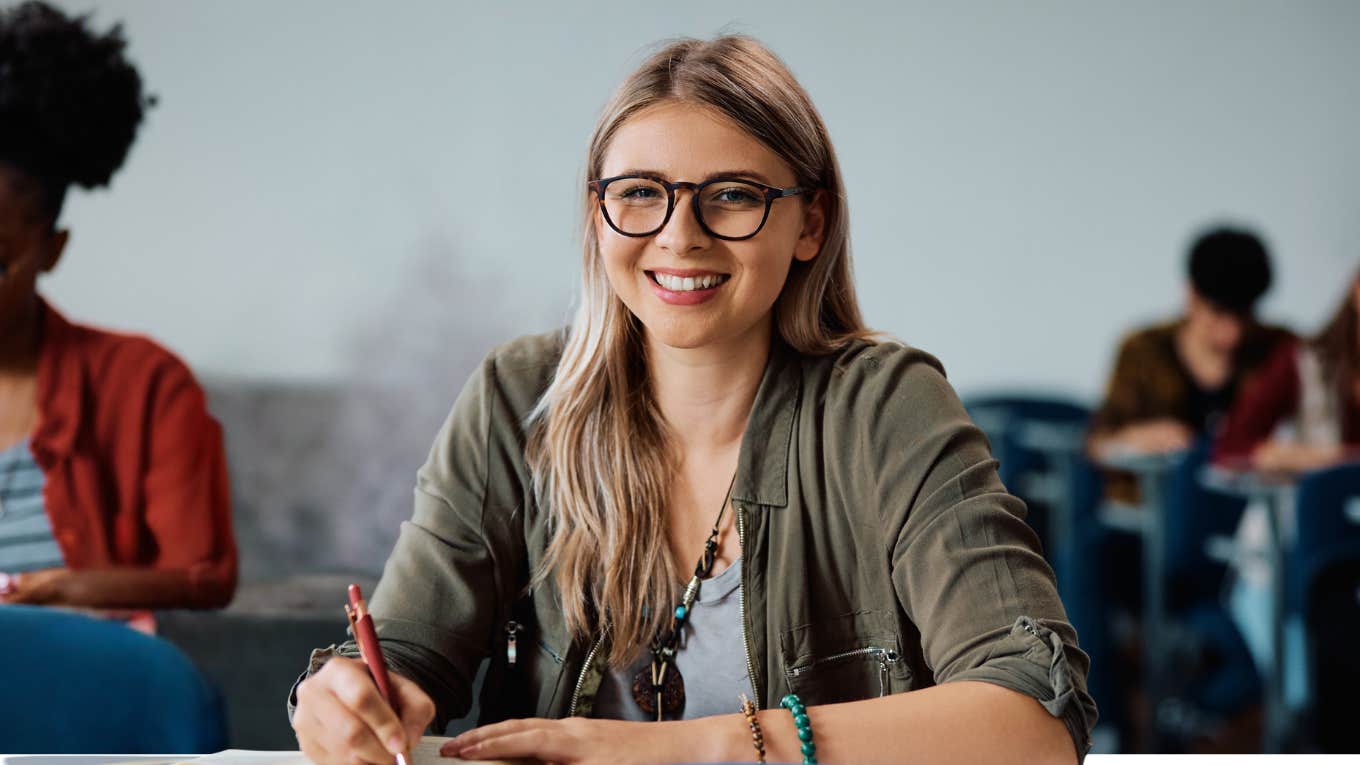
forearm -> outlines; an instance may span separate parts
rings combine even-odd
[[[195,606],[195,589],[188,572],[180,570],[160,570],[130,567],[66,570],[49,604],[97,608],[180,608]]]
[[[1052,716],[1033,698],[989,683],[965,681],[869,700],[807,708],[820,763],[1012,763],[1020,759],[1032,763],[1071,764],[1077,760],[1073,741],[1062,721]],[[714,762],[751,760],[754,755],[751,735],[743,717],[737,714],[692,721],[705,729],[682,732],[689,741],[706,741],[711,748],[703,753],[705,760]],[[791,714],[783,709],[769,709],[758,713],[769,762],[801,762],[802,756]]]

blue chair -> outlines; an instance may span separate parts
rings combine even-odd
[[[1335,642],[1338,630],[1347,632],[1350,644],[1355,645],[1357,624],[1353,615],[1355,603],[1349,603],[1351,616],[1343,617],[1344,610],[1318,607],[1323,582],[1339,572],[1346,582],[1343,586],[1354,597],[1355,571],[1360,570],[1360,463],[1337,466],[1304,475],[1298,484],[1295,506],[1295,535],[1286,560],[1284,588],[1284,662],[1286,703],[1304,716],[1313,716],[1320,704],[1350,705],[1350,698],[1320,698],[1315,691],[1321,686],[1317,642],[1321,640]],[[1326,738],[1336,734],[1317,730],[1314,734]]]
[[[0,605],[0,637],[5,647],[5,668],[0,686],[0,751],[11,753],[158,753],[191,754],[217,751],[226,748],[226,728],[219,697],[189,660],[173,645],[116,623],[67,612],[30,606]]]
[[[1335,565],[1360,559],[1360,463],[1342,465],[1310,473],[1300,479],[1296,497],[1296,534],[1286,571],[1285,606],[1287,613],[1301,613],[1306,605],[1311,586],[1323,570]]]
[[[1074,530],[1062,527],[1072,508],[1070,465],[1074,456],[1080,453],[1085,431],[1091,412],[1086,406],[1068,399],[1046,396],[1015,394],[994,394],[968,397],[965,407],[976,424],[988,436],[994,457],[998,460],[998,474],[1007,489],[1025,501],[1029,509],[1028,522],[1044,543],[1050,563],[1060,555],[1057,548],[1066,543]],[[1056,513],[1065,510],[1061,519]]]
[[[1187,452],[1170,476],[1164,493],[1167,503],[1164,555],[1170,608],[1173,612],[1206,600],[1218,600],[1227,571],[1226,562],[1211,555],[1208,550],[1215,540],[1230,541],[1236,533],[1246,507],[1245,499],[1206,488],[1201,477],[1209,462],[1211,443],[1202,439]]]

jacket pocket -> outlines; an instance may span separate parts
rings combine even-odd
[[[910,689],[910,670],[902,655],[892,615],[874,611],[860,611],[831,618],[786,631],[781,638],[786,680],[790,689],[807,705],[836,703],[883,696]]]

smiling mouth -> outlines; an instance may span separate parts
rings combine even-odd
[[[667,290],[674,292],[693,292],[713,289],[720,286],[731,278],[729,274],[706,274],[698,276],[681,276],[650,271],[646,271],[647,276],[655,283]]]

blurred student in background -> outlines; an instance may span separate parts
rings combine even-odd
[[[1094,416],[1087,448],[1096,459],[1120,452],[1164,452],[1184,449],[1197,439],[1211,434],[1233,401],[1242,380],[1257,369],[1281,343],[1293,339],[1289,331],[1257,322],[1254,307],[1272,283],[1270,258],[1260,238],[1247,231],[1219,227],[1200,236],[1189,252],[1185,309],[1181,318],[1133,332],[1121,343],[1104,402]],[[1133,502],[1138,496],[1132,477],[1111,474],[1105,490],[1112,499]]]
[[[89,30],[86,18],[70,18],[43,3],[32,2],[0,11],[0,602],[111,608],[221,607],[232,599],[237,568],[221,429],[206,410],[204,394],[186,365],[150,340],[71,323],[39,296],[36,280],[56,267],[70,236],[58,223],[67,189],[104,187],[125,160],[148,102],[138,73],[125,57],[120,27],[101,35]]]
[[[1347,460],[1360,459],[1360,272],[1347,283],[1345,296],[1325,327],[1309,340],[1281,344],[1254,378],[1245,384],[1214,446],[1214,460],[1223,466],[1284,474],[1297,474],[1329,467]],[[1271,631],[1276,617],[1270,591],[1271,578],[1266,553],[1269,548],[1268,509],[1256,502],[1246,509],[1235,541],[1243,554],[1237,556],[1229,599],[1230,610],[1261,670],[1266,672],[1273,663]],[[1288,510],[1280,520],[1286,535],[1291,536],[1292,515]],[[1292,674],[1301,675],[1303,668],[1293,661],[1286,660]],[[1328,642],[1326,631],[1313,639]],[[1353,646],[1353,633],[1344,639]]]
[[[1309,341],[1281,343],[1253,379],[1244,385],[1213,447],[1216,462],[1246,464],[1258,470],[1295,473],[1327,467],[1355,455],[1360,443],[1360,309],[1360,272],[1347,283],[1345,296],[1325,327]]]

